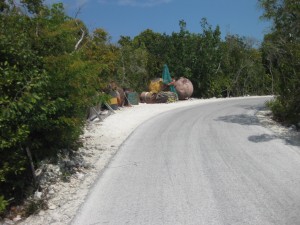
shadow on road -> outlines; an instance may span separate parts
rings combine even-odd
[[[252,115],[240,114],[238,115],[231,115],[219,117],[216,121],[220,121],[230,123],[234,123],[242,125],[262,125],[259,122],[259,121],[256,116]]]
[[[276,139],[280,139],[284,141],[285,143],[285,144],[289,145],[296,146],[300,147],[300,140],[298,134],[297,136],[288,134],[271,135],[265,134],[261,134],[263,135],[256,135],[248,137],[248,139],[249,141],[257,143],[262,142],[267,142]]]
[[[249,141],[257,143],[262,142],[266,142],[279,138],[275,135],[263,134],[262,135],[258,135],[250,136],[248,139]]]
[[[255,106],[251,105],[238,105],[236,106],[247,110],[252,110],[259,111],[263,110],[267,108],[265,104],[260,104],[262,105],[253,105]]]
[[[258,143],[271,141],[276,139],[280,139],[282,140],[288,145],[296,146],[300,146],[300,135],[294,132],[285,132],[281,133],[279,132],[275,132],[275,134],[271,135],[267,134],[257,135],[255,135],[248,137],[248,140],[255,143]],[[233,115],[223,116],[216,119],[215,121],[220,121],[229,123],[233,123],[242,125],[246,125],[248,126],[253,125],[265,127],[260,123],[258,119],[255,115],[239,114],[237,115]]]

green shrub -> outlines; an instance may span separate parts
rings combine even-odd
[[[286,99],[285,100],[280,97],[275,98],[277,99],[268,102],[267,105],[271,110],[275,119],[280,122],[282,122],[287,125],[295,124],[299,123],[300,114],[295,109],[294,101]]]
[[[5,211],[8,204],[8,203],[4,198],[4,197],[0,195],[0,214],[4,212]]]
[[[0,120],[0,194],[7,199],[14,199],[14,203],[22,200],[27,195],[27,191],[32,184],[32,176],[27,155],[25,149],[31,150],[34,166],[46,158],[55,159],[59,150],[64,149],[71,151],[76,150],[79,145],[78,139],[83,130],[87,108],[94,104],[95,97],[102,81],[98,79],[99,71],[99,65],[95,62],[84,58],[82,51],[74,51],[74,47],[81,31],[81,27],[73,20],[65,15],[62,5],[55,5],[50,9],[44,8],[44,12],[38,17],[25,15],[18,11],[13,11],[5,13],[0,13]]]
[[[273,100],[272,100],[267,103],[268,108],[269,107],[273,114],[274,118],[280,121],[284,121],[285,120],[287,116],[286,109],[282,104],[282,102],[277,98]]]

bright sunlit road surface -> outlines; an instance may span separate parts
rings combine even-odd
[[[143,124],[128,138],[103,174],[99,178],[88,197],[71,224],[80,225],[124,225],[221,225],[300,225],[300,147],[296,145],[277,138],[270,130],[261,126],[256,118],[255,114],[269,98],[262,97],[257,98],[233,99],[186,108],[179,109],[159,115]]]

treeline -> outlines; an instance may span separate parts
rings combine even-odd
[[[80,145],[78,139],[84,127],[87,108],[108,98],[105,91],[109,83],[113,81],[124,87],[139,91],[145,91],[151,79],[161,76],[163,65],[167,64],[173,77],[178,78],[182,76],[189,78],[194,83],[194,97],[223,97],[249,95],[281,94],[272,106],[278,118],[299,118],[299,21],[295,20],[293,26],[289,20],[292,16],[286,15],[284,22],[280,22],[284,16],[274,13],[277,6],[271,7],[276,1],[259,1],[266,10],[265,16],[275,20],[274,28],[259,48],[253,39],[229,34],[223,41],[219,27],[212,27],[205,18],[201,20],[198,33],[192,33],[187,30],[185,21],[179,21],[179,31],[168,34],[157,33],[147,29],[134,38],[122,36],[116,44],[111,43],[109,34],[102,29],[97,29],[90,33],[84,23],[78,19],[67,16],[61,3],[47,6],[40,0],[21,0],[18,6],[12,1],[0,1],[0,105],[1,109],[0,120],[1,133],[0,152],[0,212],[4,210],[8,204],[17,203],[29,194],[36,187],[33,170],[45,159],[53,160],[62,151],[75,151]],[[297,10],[296,17],[299,20],[299,4],[294,0],[294,8],[289,6],[285,10]],[[286,29],[291,29],[292,34],[287,33]],[[286,1],[280,1],[284,8]]]
[[[156,33],[151,30],[146,30],[132,39],[128,37],[122,37],[119,41],[119,46],[124,64],[123,73],[124,77],[129,81],[140,80],[136,87],[146,88],[146,84],[151,78],[160,76],[163,64],[166,63],[169,67],[172,75],[176,78],[183,76],[189,78],[192,82],[194,86],[194,97],[223,97],[247,95],[259,95],[272,93],[272,77],[266,73],[262,64],[262,52],[255,47],[256,42],[250,38],[240,37],[236,35],[227,35],[224,41],[221,37],[220,27],[213,28],[206,19],[202,19],[199,29],[202,33],[192,33],[187,30],[185,21],[179,21],[180,32],[172,32],[171,35]],[[141,62],[135,67],[133,67],[134,62]]]

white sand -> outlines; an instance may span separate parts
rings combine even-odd
[[[103,140],[97,140],[98,143],[107,147],[109,147],[112,145],[118,148],[130,134],[133,131],[141,124],[147,120],[159,114],[173,109],[200,104],[216,101],[220,101],[220,99],[204,99],[206,100],[192,99],[194,100],[180,101],[175,103],[163,104],[150,104],[140,103],[139,105],[135,105],[131,107],[125,107],[120,109],[116,111],[116,114],[112,115],[105,119],[105,121],[99,124],[102,129],[92,129],[84,135],[91,135],[102,136],[101,139]]]

